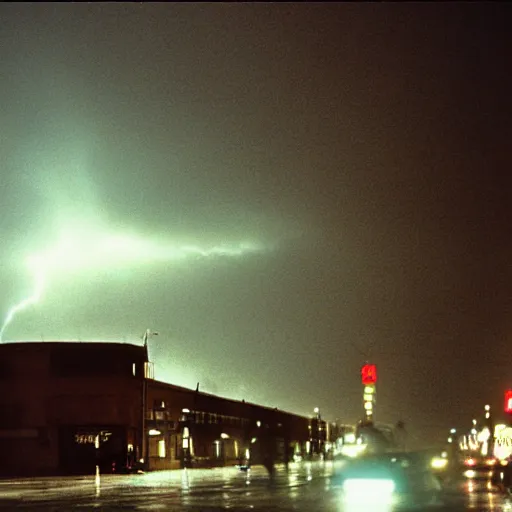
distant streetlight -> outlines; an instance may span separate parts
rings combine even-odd
[[[149,371],[148,344],[148,339],[153,336],[157,335],[159,333],[147,328],[143,336],[143,344],[145,351],[145,358],[142,379],[142,401],[141,436],[142,434],[141,459],[145,462],[149,462],[148,453],[148,436],[146,432],[146,414],[147,392],[147,380]]]
[[[145,332],[143,336],[143,345],[146,346],[147,346],[148,342],[148,340],[150,337],[158,335],[159,333],[148,328]]]

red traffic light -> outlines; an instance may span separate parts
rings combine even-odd
[[[504,411],[507,413],[512,413],[512,390],[508,390],[505,392],[505,396]]]
[[[366,364],[362,367],[361,372],[362,384],[366,386],[367,385],[371,385],[376,384],[377,380],[377,372],[375,364]],[[511,403],[512,406],[512,400]],[[511,397],[512,399],[512,394]]]

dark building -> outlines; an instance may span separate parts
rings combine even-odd
[[[146,347],[121,343],[21,342],[0,344],[0,448],[2,456],[1,474],[8,475],[92,474],[98,466],[102,472],[120,471],[140,463],[148,470],[179,468],[185,466],[214,466],[250,462],[256,465],[269,458],[277,462],[289,461],[293,456],[308,457],[321,450],[329,440],[325,422],[296,415],[279,410],[225,398],[157,381],[152,378]]]

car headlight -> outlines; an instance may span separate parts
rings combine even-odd
[[[395,489],[395,482],[390,479],[365,479],[363,478],[359,479],[355,478],[353,479],[349,478],[344,481],[343,486],[344,492],[354,498],[366,498],[370,495],[375,499],[391,495]]]
[[[431,465],[432,469],[443,469],[447,467],[448,461],[446,458],[438,457],[434,457],[431,461]]]

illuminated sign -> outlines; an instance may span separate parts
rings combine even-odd
[[[98,442],[106,442],[110,437],[113,433],[106,431],[102,431],[97,433],[83,432],[78,433],[74,435],[75,443],[80,444],[95,444]]]
[[[506,413],[512,413],[512,390],[507,390],[505,393],[505,398],[504,409]]]
[[[376,365],[372,364],[366,364],[362,367],[361,372],[362,384],[366,386],[376,384],[377,380],[377,374]]]

